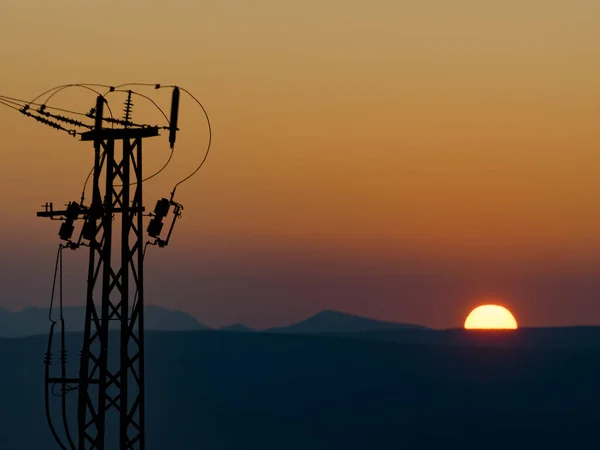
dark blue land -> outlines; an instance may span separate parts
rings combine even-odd
[[[511,333],[470,333],[460,330],[437,331],[414,328],[326,334],[299,334],[219,331],[147,332],[147,422],[148,450],[207,449],[427,449],[440,447],[466,449],[571,449],[596,448],[599,440],[600,406],[600,328],[529,329]],[[0,421],[0,450],[53,449],[44,416],[42,359],[46,343],[44,335],[17,339],[0,339],[1,382]],[[68,336],[70,349],[78,349],[82,336],[74,334]]]

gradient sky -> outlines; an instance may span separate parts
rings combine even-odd
[[[181,85],[196,94],[210,112],[214,129],[214,149],[203,172],[179,189],[177,200],[186,208],[168,249],[150,249],[147,262],[147,302],[185,310],[211,326],[239,322],[259,327],[284,324],[328,308],[390,320],[416,322],[435,327],[460,326],[471,307],[492,298],[512,309],[522,326],[600,324],[600,90],[600,4],[597,0],[421,1],[208,1],[50,2],[34,0],[5,2],[0,5],[0,94],[29,99],[55,85],[77,82],[115,84],[132,81]],[[14,310],[48,303],[58,226],[34,216],[45,200],[58,204],[77,199],[93,158],[91,147],[0,106],[0,189],[4,192],[0,236],[0,305]],[[184,98],[180,136],[174,162],[163,176],[147,184],[145,204],[150,207],[198,163],[206,134],[200,111]],[[85,253],[68,253],[69,304],[83,304]],[[159,167],[168,154],[165,136],[146,146],[146,174]],[[90,108],[95,97],[76,89],[57,96],[52,104]],[[135,113],[158,117],[141,103]],[[161,97],[168,109],[167,91]]]

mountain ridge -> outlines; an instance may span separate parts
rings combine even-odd
[[[357,333],[387,330],[432,330],[421,325],[380,320],[328,309],[323,310],[292,324],[258,330],[242,323],[237,323],[215,328],[207,326],[188,313],[180,310],[173,310],[157,305],[147,305],[145,313],[145,325],[147,330],[166,331],[205,330],[213,329],[226,332],[254,332],[304,334],[335,333]],[[10,311],[0,306],[0,337],[21,337],[47,333],[49,325],[48,309],[35,306],[28,306],[19,311]],[[85,308],[81,306],[67,306],[63,308],[66,331],[82,331],[83,327]],[[55,321],[58,317],[58,311],[54,309],[52,315]]]
[[[360,316],[334,310],[326,309],[293,324],[287,326],[267,328],[263,332],[276,333],[332,333],[355,332],[362,332],[378,330],[399,329],[426,330],[430,330],[430,328],[416,324],[386,321]]]
[[[12,338],[46,334],[50,326],[49,309],[35,306],[30,306],[19,311],[13,312],[0,307],[0,337]],[[205,330],[210,329],[188,313],[177,310],[173,310],[157,305],[145,305],[145,326],[147,330],[166,331]],[[65,324],[65,330],[71,332],[79,332],[83,330],[85,311],[85,306],[67,306],[62,308]],[[56,309],[51,313],[55,321],[60,317]]]

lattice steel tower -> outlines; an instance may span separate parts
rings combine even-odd
[[[143,203],[143,181],[143,156],[142,145],[145,139],[158,136],[161,129],[168,130],[171,155],[163,167],[151,177],[161,172],[171,160],[177,133],[180,88],[172,85],[171,113],[169,119],[153,100],[144,95],[104,85],[64,85],[42,94],[51,93],[45,103],[28,102],[0,95],[0,104],[10,107],[42,123],[93,143],[94,151],[91,203],[86,207],[83,194],[80,202],[70,202],[64,210],[54,210],[52,202],[36,215],[62,221],[59,233],[61,241],[58,252],[49,314],[50,332],[45,360],[46,388],[46,413],[51,433],[62,450],[107,449],[118,445],[118,449],[145,449],[144,307],[144,255],[147,244],[163,247],[168,244],[176,220],[181,216],[182,206],[173,200],[177,186],[193,176],[203,165],[210,149],[212,133],[206,110],[194,96],[181,87],[202,109],[208,124],[208,147],[200,165],[188,176],[176,184],[169,199],[163,198],[158,201],[153,213],[145,214]],[[62,305],[62,249],[76,249],[89,246],[89,255],[84,332],[78,374],[69,376]],[[68,87],[81,87],[98,93],[95,107],[88,113],[79,113],[49,106],[47,102],[57,93]],[[167,126],[140,125],[132,121],[132,95],[139,95],[151,101],[160,111],[168,122]],[[52,318],[56,281],[60,266],[60,368],[58,376],[51,373],[53,338],[57,321]],[[110,88],[108,92],[122,92],[127,94],[123,119],[114,118],[104,95],[91,88],[99,86]],[[69,426],[67,394],[78,390],[76,412],[78,433],[74,437]],[[52,416],[50,398],[52,394],[61,398],[62,430],[60,434]],[[172,206],[173,215],[166,239],[161,239],[163,221],[169,214]],[[54,110],[82,115],[91,123],[50,112]],[[152,217],[146,231],[151,240],[145,242],[144,215]],[[83,224],[77,238],[73,238],[76,220],[82,220]],[[134,83],[127,85],[150,86],[159,89],[161,85]]]
[[[147,244],[163,247],[168,244],[173,228],[184,207],[173,200],[177,187],[195,175],[207,159],[212,139],[210,120],[204,107],[189,91],[175,86],[141,83],[127,83],[116,87],[97,84],[69,84],[50,89],[29,102],[0,94],[0,105],[11,108],[41,123],[94,143],[94,157],[91,204],[84,205],[85,184],[80,202],[70,202],[64,210],[54,210],[52,203],[47,203],[38,216],[62,221],[59,234],[61,241],[57,256],[49,312],[50,331],[45,359],[45,396],[46,414],[52,436],[62,450],[145,449],[144,308],[144,255]],[[208,126],[208,145],[200,164],[187,176],[174,185],[169,199],[163,198],[157,202],[153,213],[145,214],[143,203],[143,183],[158,174],[171,162],[177,133],[180,90],[186,93],[201,107]],[[89,256],[84,331],[78,373],[69,375],[62,296],[62,254],[64,249],[78,249],[83,246],[89,248]],[[143,140],[160,135],[159,130],[168,130],[171,154],[159,171],[143,179]],[[96,105],[87,113],[67,110],[47,104],[56,94],[71,87],[82,88],[97,94]],[[167,126],[153,126],[132,121],[132,95],[149,100],[161,113],[167,122]],[[123,86],[140,86],[158,89],[165,87],[173,88],[169,118],[152,98],[131,90],[122,90]],[[106,98],[108,93],[121,92],[127,95],[123,119],[114,118]],[[78,390],[76,405],[77,435],[72,434],[69,423],[72,417],[67,394]],[[57,324],[60,331],[59,371],[53,372],[53,340]],[[61,433],[52,413],[52,395],[60,398]],[[60,320],[52,319],[58,273]],[[162,239],[163,220],[169,215],[172,206],[172,217],[166,238]],[[146,231],[151,240],[144,243],[144,214],[151,217]],[[78,219],[84,222],[74,239],[75,223]],[[104,95],[97,88],[109,89]],[[37,101],[46,95],[45,102]]]
[[[125,117],[125,127],[121,129],[103,128],[103,98],[98,99],[95,113],[96,127],[82,136],[82,140],[94,141],[94,163],[92,200],[83,236],[89,240],[90,247],[84,340],[80,365],[78,411],[79,448],[84,448],[87,440],[94,448],[104,448],[107,409],[114,408],[119,412],[120,449],[145,448],[144,385],[144,345],[143,222],[142,139],[158,135],[157,127],[139,128],[127,128],[131,111],[131,98],[129,94]],[[117,340],[119,364],[112,366],[109,361],[109,324],[112,320],[118,322],[119,335],[110,335]],[[119,239],[120,253],[113,256],[113,241]],[[120,216],[120,226],[113,224],[113,216]],[[104,184],[104,199],[101,194],[101,184]],[[122,149],[117,149],[117,143],[121,143]],[[100,176],[104,170],[104,180]]]
[[[69,204],[66,211],[55,211],[47,208],[37,216],[66,218],[58,235],[71,246],[86,242],[89,247],[89,262],[83,346],[81,353],[79,378],[49,378],[50,383],[77,385],[79,390],[77,415],[78,427],[78,448],[105,449],[107,411],[115,409],[119,418],[119,449],[145,448],[144,387],[144,298],[143,265],[144,233],[143,224],[142,139],[158,136],[158,126],[131,127],[131,93],[129,93],[125,108],[125,115],[120,128],[105,128],[103,115],[105,100],[102,96],[98,97],[95,110],[91,114],[95,120],[94,129],[81,134],[81,140],[94,142],[94,161],[91,205],[86,207],[75,202]],[[85,220],[79,243],[74,245],[70,240],[74,229],[73,221],[81,218]],[[115,330],[108,333],[111,322],[118,324]],[[117,351],[118,361],[110,353]]]

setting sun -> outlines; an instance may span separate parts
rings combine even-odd
[[[464,325],[464,329],[517,329],[518,327],[516,319],[510,311],[502,306],[489,304],[480,306],[472,310],[466,319]]]

